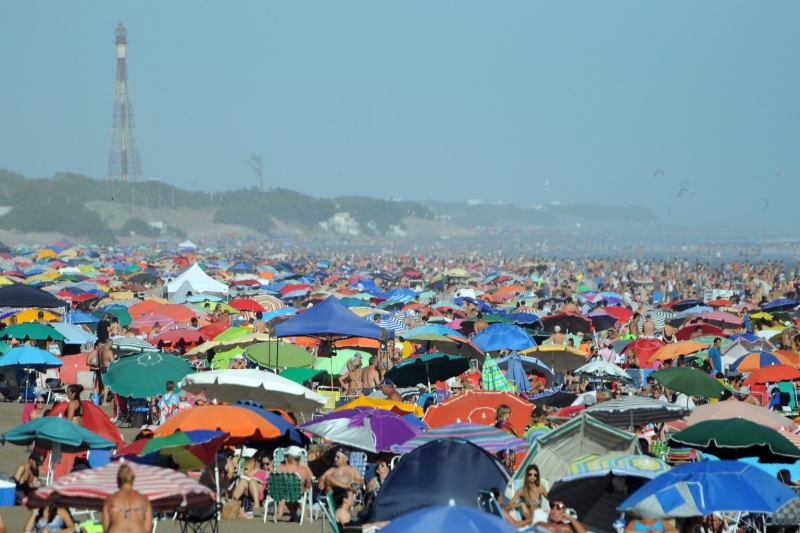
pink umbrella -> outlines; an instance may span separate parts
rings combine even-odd
[[[685,421],[687,426],[710,420],[725,420],[735,418],[742,418],[766,427],[777,430],[785,427],[792,431],[797,429],[796,424],[790,419],[785,417],[779,413],[771,411],[763,407],[737,401],[721,401],[696,407]]]
[[[101,467],[80,471],[66,476],[32,493],[24,503],[28,508],[40,508],[54,504],[60,507],[72,507],[101,511],[105,500],[117,491],[117,472],[122,462],[113,462]],[[144,495],[151,503],[155,511],[168,511],[183,507],[190,508],[208,505],[216,501],[216,494],[210,489],[183,474],[167,469],[127,462],[135,475],[134,489]]]

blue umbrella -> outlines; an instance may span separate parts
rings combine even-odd
[[[466,337],[462,334],[455,330],[446,326],[437,324],[429,324],[431,325],[420,326],[410,329],[400,336],[404,339],[413,339],[420,336],[427,335],[438,335],[458,338],[467,341]]]
[[[715,512],[743,512],[771,514],[797,496],[792,490],[756,466],[737,461],[705,461],[683,465],[659,476],[645,484],[617,508],[621,511],[645,518],[672,518],[702,516]]]
[[[735,362],[730,365],[729,370],[730,372],[738,371],[740,365],[746,360],[750,363],[755,363],[757,357],[757,364],[759,368],[766,366],[784,364],[780,359],[770,352],[761,351],[759,352],[752,352],[739,357]]]
[[[381,533],[397,533],[411,531],[458,531],[462,533],[514,533],[518,531],[513,526],[495,515],[461,506],[453,505],[444,506],[440,505],[423,508],[403,515],[392,520],[388,525],[381,529]]]
[[[553,386],[555,378],[553,371],[537,358],[523,355],[518,355],[523,370],[526,374],[531,373],[540,374],[544,376],[546,381],[546,388],[550,388]],[[510,356],[497,359],[497,363],[501,370],[505,369],[508,373],[509,367],[508,363]]]
[[[41,371],[62,366],[63,362],[48,351],[28,345],[13,348],[0,358],[0,367],[28,368]]]
[[[479,348],[485,352],[495,351],[504,349],[519,350],[523,350],[538,346],[532,338],[525,330],[516,325],[499,323],[495,323],[490,325],[473,337],[472,342]]]
[[[792,309],[800,305],[800,302],[789,298],[779,298],[761,306],[762,310],[767,312],[782,311],[787,311]]]
[[[519,354],[514,349],[510,355],[502,359],[507,363],[506,378],[511,380],[517,385],[517,392],[530,392],[531,388]],[[498,367],[501,360],[497,360]]]

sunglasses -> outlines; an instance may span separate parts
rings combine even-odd
[[[269,461],[264,461],[260,463],[262,467],[263,466],[267,466],[271,465],[271,462]]]
[[[563,503],[557,503],[552,505],[553,509],[560,510],[567,508],[565,507],[567,506]]]
[[[38,404],[43,404],[46,402],[42,401],[36,401],[33,403]]]

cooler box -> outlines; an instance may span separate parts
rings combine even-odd
[[[0,506],[14,506],[15,502],[16,484],[13,482],[2,480],[0,480]]]

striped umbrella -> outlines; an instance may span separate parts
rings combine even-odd
[[[158,323],[162,326],[176,322],[173,318],[163,315],[152,314],[141,317],[135,318],[131,324],[130,327],[137,329],[145,328],[152,329],[155,324]]]
[[[117,474],[120,466],[120,462],[113,462],[101,467],[84,470],[65,476],[50,484],[32,493],[24,504],[30,508],[39,508],[54,505],[61,507],[72,507],[100,511],[104,503],[110,496],[118,491]],[[135,476],[134,489],[144,495],[150,501],[154,511],[170,511],[181,507],[190,508],[208,505],[216,501],[216,495],[213,491],[183,474],[168,469],[126,462]]]
[[[666,310],[656,309],[654,310],[650,310],[645,314],[648,314],[655,325],[657,330],[661,330],[667,322],[675,317],[676,313]],[[641,331],[644,323],[644,319],[639,322],[639,330]]]
[[[633,396],[628,396],[595,404],[587,408],[585,412],[600,421],[614,427],[631,427],[648,423],[661,423],[681,419],[692,411],[678,405],[648,398]]]
[[[266,294],[252,296],[251,298],[261,305],[265,311],[272,311],[286,307],[286,304],[278,298],[274,296]]]
[[[630,475],[652,479],[660,474],[670,470],[669,465],[659,459],[645,455],[634,455],[616,452],[598,455],[594,454],[586,456],[570,464],[567,475],[560,480],[564,481],[591,476],[604,476],[609,473],[619,476],[626,476]]]
[[[434,428],[409,440],[403,444],[392,447],[392,452],[402,454],[408,453],[421,446],[435,440],[451,438],[466,440],[493,454],[505,450],[512,450],[515,454],[523,453],[527,447],[526,441],[517,437],[506,431],[491,426],[460,422]]]
[[[378,327],[388,330],[394,333],[396,336],[402,334],[406,329],[406,325],[399,319],[389,316],[382,315],[380,320],[377,324]],[[373,321],[374,313],[363,318],[371,323],[375,323]]]
[[[794,361],[779,353],[759,351],[747,354],[737,359],[734,363],[730,365],[729,370],[733,372],[746,373],[750,373],[767,366],[776,365],[780,365],[795,366]]]
[[[507,379],[502,373],[497,364],[491,357],[490,355],[486,354],[482,371],[483,390],[495,390],[500,391],[513,392],[513,387],[509,384]]]
[[[160,351],[151,344],[137,337],[130,337],[116,336],[111,338],[113,348],[120,352],[131,352]]]

